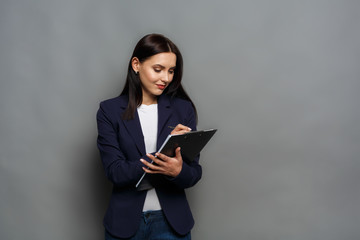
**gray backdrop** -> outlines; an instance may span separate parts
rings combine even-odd
[[[143,35],[154,32],[163,33],[175,42],[182,51],[185,63],[184,85],[197,106],[199,115],[199,128],[219,128],[218,132],[202,153],[203,177],[199,184],[187,191],[196,222],[193,232],[193,239],[298,240],[360,240],[360,151],[359,64],[360,60],[359,1],[284,0],[208,1],[137,1],[53,0],[21,1],[2,0],[0,4],[0,219],[0,239],[8,240],[27,239],[95,239],[103,239],[102,219],[112,186],[105,179],[96,146],[96,126],[95,115],[100,101],[118,95],[123,87],[127,63],[135,44]]]

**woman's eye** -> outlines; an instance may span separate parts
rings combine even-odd
[[[170,70],[169,72],[170,74],[174,74],[174,70]]]

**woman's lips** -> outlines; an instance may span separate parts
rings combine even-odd
[[[165,85],[160,85],[156,84],[157,86],[160,90],[164,90],[165,89]]]

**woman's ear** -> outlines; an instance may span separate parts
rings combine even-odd
[[[131,61],[132,67],[133,69],[136,74],[139,72],[140,62],[138,58],[137,57],[133,57]]]

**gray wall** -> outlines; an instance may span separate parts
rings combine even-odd
[[[0,239],[8,240],[27,239],[101,239],[103,235],[102,220],[109,196],[111,187],[104,176],[96,146],[96,128],[95,115],[100,101],[118,95],[123,86],[126,66],[135,43],[143,35],[154,32],[163,33],[176,42],[184,55],[185,65],[184,85],[198,107],[199,115],[199,128],[219,128],[218,133],[202,153],[203,178],[199,184],[187,192],[196,220],[193,239],[300,240],[347,240],[360,239],[360,151],[359,64],[360,60],[359,1],[326,1],[314,0],[296,1],[266,0],[228,1],[99,1],[1,0],[0,5],[0,234]]]

